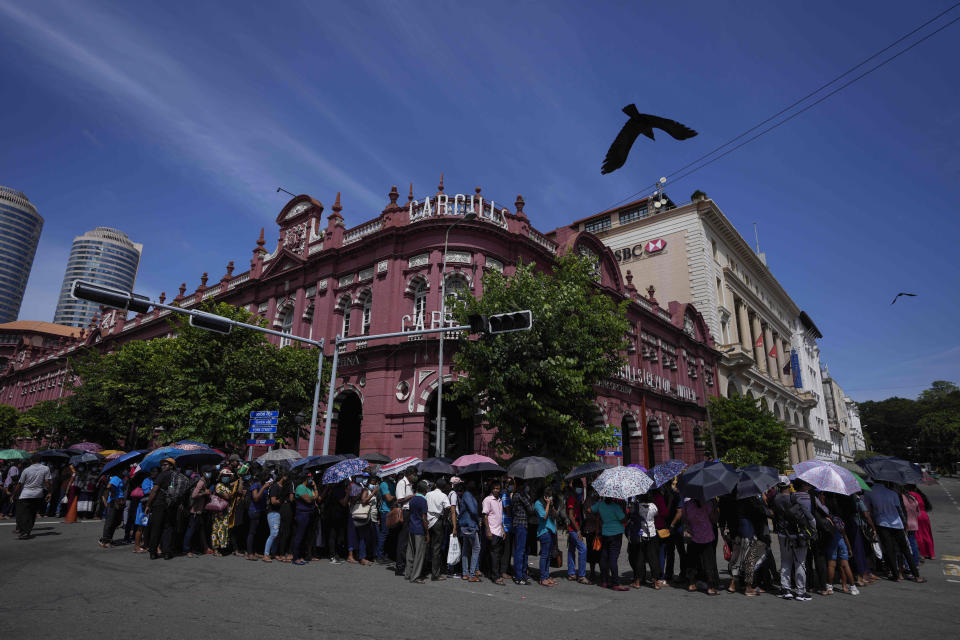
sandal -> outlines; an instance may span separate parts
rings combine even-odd
[[[272,562],[272,559],[267,556],[265,556],[261,559],[265,562]]]
[[[498,585],[505,585],[503,578],[496,578],[498,579],[494,580],[494,583]]]
[[[581,584],[587,585],[591,585],[593,584],[589,579],[584,576],[577,579],[577,582]]]
[[[548,581],[539,581],[540,586],[548,587],[552,587],[556,585],[552,584]]]
[[[481,582],[481,579],[475,576],[468,578],[468,582]]]
[[[620,585],[615,585],[611,587],[611,590],[619,592],[625,592],[631,590],[627,587]]]
[[[566,579],[569,581],[577,581],[577,580],[576,576],[572,575],[568,575]]]

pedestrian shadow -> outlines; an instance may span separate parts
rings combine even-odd
[[[32,533],[30,538],[49,536],[58,536],[63,534],[61,532],[53,531],[47,531],[40,533]]]

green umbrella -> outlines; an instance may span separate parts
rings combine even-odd
[[[7,449],[3,450],[0,450],[0,460],[24,460],[29,458],[30,454],[23,450],[17,449]]]
[[[854,476],[862,489],[865,491],[871,491],[871,489],[862,477],[858,473],[851,471]]]

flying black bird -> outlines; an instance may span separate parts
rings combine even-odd
[[[917,294],[901,292],[897,294],[891,303],[891,305],[895,303],[900,296],[908,296],[915,297]]]
[[[621,110],[631,118],[625,124],[615,139],[607,153],[601,169],[602,174],[610,173],[624,165],[630,150],[636,139],[640,133],[654,140],[653,128],[659,128],[678,140],[683,140],[696,136],[697,132],[682,124],[673,120],[651,115],[639,113],[635,105],[631,104]]]

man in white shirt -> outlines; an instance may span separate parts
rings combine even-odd
[[[442,478],[437,481],[435,488],[426,494],[427,508],[427,524],[430,531],[431,547],[431,577],[432,581],[445,580],[443,570],[446,564],[446,558],[445,547],[448,539],[445,529],[444,515],[449,514],[453,523],[453,535],[456,535],[456,515],[455,508],[451,506],[447,493],[449,487],[447,481]]]
[[[19,497],[16,508],[17,528],[20,539],[28,539],[34,526],[37,513],[42,503],[45,491],[50,490],[52,476],[48,467],[40,462],[35,462],[21,473],[15,489],[14,494],[19,490]]]
[[[408,467],[403,473],[402,477],[397,481],[395,494],[396,502],[402,509],[402,526],[398,536],[395,571],[396,575],[401,576],[405,575],[406,561],[406,553],[409,535],[409,502],[415,495],[414,488],[416,484],[417,470],[413,467]]]

